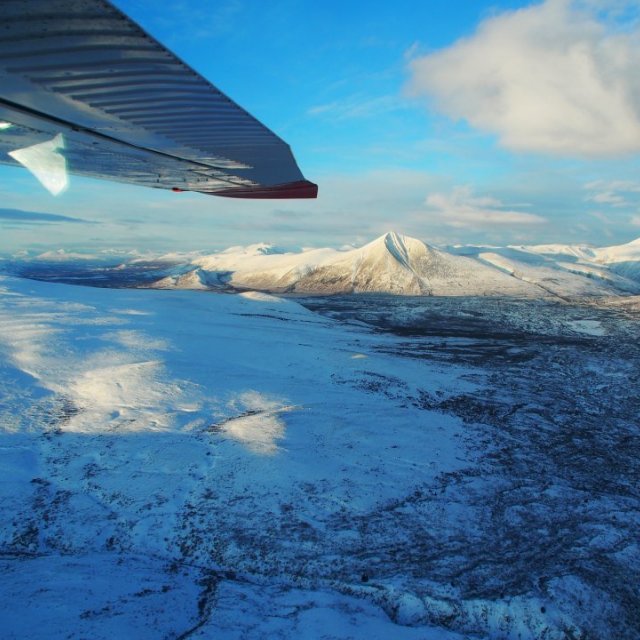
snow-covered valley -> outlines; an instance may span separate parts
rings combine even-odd
[[[0,494],[3,637],[12,638],[456,638],[636,638],[640,632],[638,446],[640,355],[634,297],[597,298],[578,305],[547,298],[343,296],[284,299],[261,293],[226,294],[192,291],[91,288],[5,276],[0,281]]]

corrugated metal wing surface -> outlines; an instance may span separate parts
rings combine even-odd
[[[315,197],[317,187],[304,179],[287,144],[261,123],[170,52],[106,0],[3,0],[0,33],[0,119],[16,126],[0,131],[1,161],[10,162],[7,152],[19,140],[35,144],[61,132],[65,137],[65,153],[70,171],[163,188],[178,188],[239,197]]]

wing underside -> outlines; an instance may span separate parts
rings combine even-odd
[[[3,24],[0,33],[0,162],[24,164],[14,152],[21,149],[41,149],[54,139],[69,172],[152,187],[245,198],[311,198],[317,196],[317,186],[304,178],[287,144],[274,133],[175,56],[106,0],[3,0]]]

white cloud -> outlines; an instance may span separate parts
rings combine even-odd
[[[574,0],[576,6],[596,10],[605,16],[615,19],[621,16],[625,16],[629,19],[633,17],[633,13],[637,14],[638,8],[637,0]],[[639,17],[636,14],[636,23]]]
[[[603,191],[605,192],[600,192],[587,197],[587,200],[601,204],[607,204],[616,207],[622,207],[628,205],[624,197],[611,191]]]
[[[627,208],[640,205],[640,183],[629,181],[609,181],[599,180],[584,185],[585,189],[591,192],[586,198],[587,201],[593,202],[619,208]]]
[[[440,216],[440,221],[449,226],[471,228],[506,225],[532,225],[545,223],[546,219],[537,215],[508,209],[500,200],[492,197],[474,195],[472,189],[467,186],[457,186],[449,193],[438,192],[430,194],[425,201],[428,210]]]
[[[610,218],[600,211],[589,211],[588,215],[605,224],[612,224],[612,220]]]
[[[604,180],[595,180],[584,185],[584,188],[590,190],[606,190],[619,191],[633,193],[640,193],[640,182],[636,182],[627,180],[614,180],[610,181]]]
[[[435,107],[453,118],[465,120],[480,130],[496,134],[503,146],[513,150],[542,152],[568,156],[610,156],[640,151],[640,28],[631,20],[622,29],[602,2],[573,2],[569,0],[547,0],[519,10],[498,15],[484,21],[473,36],[460,40],[447,48],[413,60],[410,64],[412,75],[410,89],[413,94],[428,96]],[[616,7],[630,4],[617,2]]]
[[[360,95],[354,95],[338,101],[314,106],[308,109],[307,113],[312,116],[327,116],[335,120],[370,117],[376,117],[403,108],[405,104],[396,96],[381,96],[370,98]]]

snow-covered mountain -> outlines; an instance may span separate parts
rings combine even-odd
[[[6,639],[219,638],[243,640],[317,638],[383,640],[548,639],[636,640],[639,636],[638,492],[634,489],[639,460],[637,372],[640,361],[636,319],[607,305],[562,305],[536,300],[418,298],[352,299],[341,317],[342,299],[316,300],[327,309],[322,316],[292,300],[252,291],[234,295],[74,286],[0,275],[0,635]],[[413,268],[450,278],[452,269],[468,263],[404,240],[404,251],[390,239],[358,251],[362,283],[368,270]],[[341,320],[378,314],[416,332],[396,334]],[[193,271],[193,286],[200,286],[211,273]]]
[[[601,247],[593,247],[585,245],[576,245],[554,244],[512,247],[526,253],[535,254],[553,262],[570,271],[573,270],[579,273],[588,273],[595,277],[615,279],[615,275],[640,283],[640,237],[626,244]]]
[[[477,264],[465,257],[455,256],[425,244],[419,240],[391,232],[358,249],[346,252],[308,272],[294,284],[293,290],[302,293],[347,293],[378,292],[408,295],[484,295],[507,291],[515,293],[521,292],[522,286],[496,271]]]
[[[159,279],[150,286],[157,288],[197,289],[225,287],[273,292],[321,295],[355,293],[383,293],[405,295],[470,296],[502,295],[524,297],[559,297],[608,296],[624,293],[640,293],[640,242],[602,249],[579,246],[557,245],[506,247],[458,247],[447,250],[431,246],[417,239],[390,232],[359,248],[347,250],[313,249],[295,253],[278,251],[265,244],[231,248],[223,252],[197,258]]]
[[[571,245],[555,244],[526,246],[520,247],[524,250],[543,255],[554,256],[562,256],[569,258],[577,259],[581,261],[590,261],[602,264],[616,264],[629,261],[636,262],[640,262],[640,237],[630,242],[619,245],[608,246],[599,248],[586,245]]]

